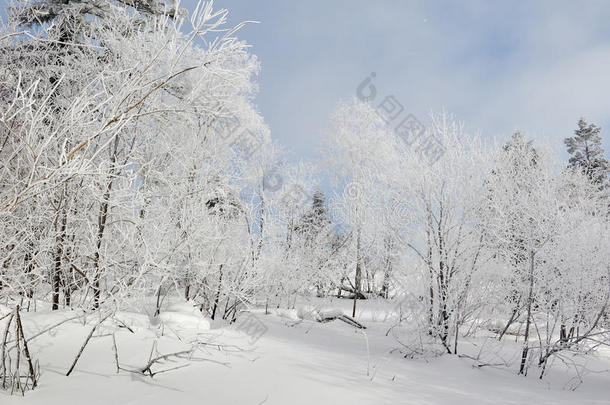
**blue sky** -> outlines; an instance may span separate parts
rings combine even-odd
[[[355,95],[356,86],[371,72],[377,73],[375,84],[382,95],[394,94],[407,110],[424,119],[430,111],[447,110],[465,122],[469,132],[480,131],[484,136],[508,139],[513,130],[520,129],[533,139],[546,138],[563,150],[562,139],[571,135],[580,116],[604,127],[602,134],[606,150],[610,152],[610,3],[606,1],[405,1],[317,0],[299,1],[245,0],[216,0],[215,7],[229,8],[231,24],[246,20],[258,20],[260,24],[246,26],[238,36],[251,44],[262,65],[257,103],[275,138],[292,150],[294,158],[315,158],[324,129],[328,127],[329,115],[338,101]],[[191,9],[194,0],[182,4]]]
[[[382,96],[393,94],[407,110],[424,121],[430,111],[446,110],[465,122],[467,130],[490,138],[507,139],[516,128],[532,139],[547,139],[563,151],[562,139],[571,135],[580,116],[603,127],[602,133],[606,154],[610,156],[610,0],[567,1],[500,1],[468,0],[464,1],[358,0],[216,0],[215,8],[229,8],[229,23],[234,25],[245,20],[258,20],[260,24],[246,25],[238,36],[251,44],[262,65],[256,102],[275,138],[292,152],[292,159],[315,159],[331,112],[339,100],[354,96],[359,83],[372,72],[376,73],[375,84]],[[183,6],[192,10],[197,0],[183,0]],[[8,0],[0,0],[3,7]]]

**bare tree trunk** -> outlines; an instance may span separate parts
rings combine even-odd
[[[439,305],[439,313],[438,326],[440,330],[438,331],[439,337],[443,345],[449,354],[451,354],[451,350],[448,344],[449,334],[449,312],[447,307],[449,298],[448,295],[449,291],[450,273],[447,261],[445,242],[443,233],[444,215],[443,205],[440,203],[439,210],[439,218],[437,228],[439,263],[438,277]]]
[[[215,318],[215,316],[219,302],[220,297],[221,293],[222,284],[223,272],[222,273],[223,264],[220,264],[220,266],[219,271],[220,271],[218,288],[217,291],[214,302],[211,318],[213,321]]]
[[[98,309],[100,304],[100,253],[108,215],[109,201],[111,196],[114,178],[116,158],[118,149],[119,137],[117,137],[114,142],[114,150],[111,155],[110,162],[110,166],[108,174],[108,180],[101,204],[98,216],[98,228],[96,246],[96,250],[94,256],[94,264],[93,268],[94,272],[93,285],[94,309]]]
[[[255,259],[256,261],[259,258],[263,247],[264,239],[265,214],[265,204],[264,195],[261,189],[259,194],[260,202],[260,207],[259,230],[259,238],[256,250]]]
[[[380,292],[380,296],[385,299],[389,299],[389,293],[390,275],[386,267],[386,272],[384,273],[384,277],[382,287]]]
[[[519,297],[510,318],[502,331],[499,336],[498,340],[500,341],[506,333],[507,332],[509,328],[518,316],[519,309],[521,298],[522,297]]]
[[[56,239],[57,246],[54,261],[54,267],[52,281],[52,310],[59,310],[59,303],[61,279],[61,272],[63,253],[64,243],[66,231],[67,217],[67,213],[64,207],[58,214],[56,221],[56,228],[58,232]],[[57,227],[57,221],[61,221],[58,230]],[[60,215],[62,219],[59,219]]]
[[[186,301],[188,301],[190,297],[190,285],[189,280],[187,277],[184,293],[184,297]]]
[[[31,300],[34,294],[33,281],[34,276],[33,275],[35,267],[34,258],[37,254],[37,252],[33,253],[34,247],[33,243],[30,239],[27,246],[28,250],[25,255],[24,260],[24,265],[26,273],[26,278],[28,281],[28,285],[26,295],[29,300]],[[28,304],[28,312],[29,310],[29,302]]]
[[[385,240],[386,253],[386,257],[384,269],[384,275],[383,282],[380,295],[387,300],[389,297],[389,286],[391,277],[392,269],[392,261],[393,245],[392,238],[388,236]]]
[[[531,324],[531,312],[533,297],[534,273],[534,264],[535,254],[532,250],[530,253],[530,268],[528,277],[529,279],[529,283],[528,296],[526,304],[527,305],[526,326],[524,336],[524,346],[523,348],[519,374],[525,374],[525,369],[529,348],[528,343],[530,326]]]
[[[185,276],[185,278],[184,299],[188,302],[190,298],[191,280],[191,275],[192,271],[191,270],[192,256],[190,251],[190,247],[189,245],[188,262],[188,263]]]
[[[162,279],[160,283],[157,291],[156,304],[156,308],[154,316],[157,317],[159,314],[160,316],[160,310],[162,303],[161,294],[162,296],[162,287],[164,280]]]
[[[358,228],[357,239],[356,264],[356,269],[354,289],[354,296],[352,317],[356,317],[356,308],[358,296],[361,290],[361,279],[362,275],[361,262],[361,230],[362,229]]]
[[[432,237],[431,233],[433,229],[432,220],[430,210],[428,207],[428,226],[426,230],[428,249],[427,253],[426,262],[428,268],[429,276],[429,292],[428,325],[428,333],[431,337],[434,332],[434,306],[435,302],[434,283],[434,272],[432,263],[433,253],[433,246]]]

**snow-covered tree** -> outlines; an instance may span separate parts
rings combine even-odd
[[[337,197],[333,204],[342,224],[352,232],[355,271],[352,289],[354,297],[353,316],[355,316],[357,299],[362,296],[362,286],[364,273],[364,256],[363,247],[371,242],[375,236],[372,231],[382,221],[376,221],[375,216],[381,220],[381,213],[375,210],[376,206],[372,202],[376,196],[375,190],[384,184],[388,184],[388,173],[397,166],[396,142],[385,122],[370,104],[356,100],[346,103],[341,103],[332,115],[332,129],[329,135],[326,152],[326,160],[338,185],[343,186],[343,193]]]
[[[610,163],[605,156],[604,150],[602,144],[602,139],[600,134],[601,128],[593,124],[588,124],[584,118],[581,118],[578,123],[578,129],[574,131],[575,135],[564,140],[568,152],[571,156],[569,159],[569,167],[583,171],[591,181],[601,186],[606,184],[608,173],[610,170]]]
[[[402,270],[411,273],[402,277],[406,285],[411,285],[410,292],[421,298],[423,310],[416,317],[420,322],[420,326],[437,341],[441,343],[445,351],[451,353],[457,351],[457,328],[468,319],[470,291],[478,281],[476,273],[486,259],[482,241],[485,230],[480,224],[479,208],[484,190],[484,174],[489,168],[489,153],[476,137],[472,137],[464,133],[463,125],[447,114],[432,115],[432,126],[427,131],[426,136],[433,136],[443,145],[445,152],[440,160],[431,166],[417,150],[405,147],[396,181],[405,213],[400,234],[405,248],[413,257],[416,271]]]
[[[514,307],[509,321],[504,330],[520,315],[524,313],[524,338],[519,373],[526,374],[528,363],[539,348],[530,342],[534,328],[541,341],[541,346],[548,346],[557,331],[556,325],[565,314],[560,315],[555,312],[565,310],[569,298],[576,291],[582,291],[582,287],[569,283],[572,272],[583,275],[584,268],[567,266],[557,260],[568,247],[563,244],[573,231],[589,221],[600,223],[603,218],[594,214],[603,200],[583,175],[566,173],[562,175],[557,165],[558,160],[547,153],[541,153],[517,133],[499,155],[486,181],[487,198],[482,215],[485,220],[487,248],[507,264],[510,271],[504,279],[507,287],[504,293]],[[598,281],[602,280],[605,269],[597,268],[587,275]],[[540,324],[540,315],[547,318],[546,327]],[[596,304],[594,312],[599,313],[600,305]],[[538,352],[542,358],[546,358],[543,350]],[[599,293],[591,291],[589,294],[599,297]]]
[[[168,268],[190,268],[188,250],[200,236],[194,230],[206,211],[204,197],[215,188],[213,166],[228,188],[233,180],[234,162],[245,158],[235,154],[245,130],[256,134],[261,121],[250,104],[255,87],[251,80],[259,68],[255,58],[249,54],[247,45],[234,39],[232,29],[217,37],[216,31],[226,20],[226,10],[213,11],[209,2],[191,16],[192,31],[184,30],[186,21],[175,21],[166,16],[131,13],[120,7],[110,8],[103,18],[87,18],[88,24],[78,25],[78,41],[62,41],[61,30],[31,31],[29,38],[13,34],[17,28],[13,19],[6,25],[1,45],[2,65],[2,156],[0,198],[2,214],[7,219],[1,233],[8,243],[3,246],[4,284],[14,283],[5,277],[23,261],[37,261],[26,280],[42,281],[51,286],[54,310],[58,307],[61,294],[69,306],[69,291],[82,288],[83,298],[95,307],[108,300],[119,299],[118,291],[177,278],[152,275],[165,273]],[[58,56],[59,63],[35,63],[49,54]],[[200,46],[195,38],[215,36]],[[49,235],[40,239],[23,231]],[[50,269],[37,276],[37,269]],[[158,286],[148,285],[158,292]]]

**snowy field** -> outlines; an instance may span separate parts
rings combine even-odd
[[[515,367],[496,366],[476,367],[473,359],[451,355],[414,359],[403,359],[393,334],[385,335],[393,323],[391,319],[385,320],[378,302],[361,302],[357,318],[368,327],[364,332],[339,321],[324,323],[298,319],[296,310],[275,310],[273,314],[255,313],[255,317],[263,322],[266,329],[257,341],[237,326],[213,325],[187,304],[172,304],[152,326],[148,316],[120,312],[115,318],[125,323],[134,333],[114,321],[107,321],[95,333],[70,377],[64,376],[77,352],[97,319],[91,318],[84,327],[81,319],[68,322],[31,342],[31,350],[40,363],[40,387],[22,397],[0,394],[1,404],[212,404],[216,405],[301,404],[324,404],[341,403],[364,404],[607,404],[610,357],[607,350],[587,360],[590,371],[582,384],[575,384],[574,373],[555,364],[552,371],[542,382],[534,375],[524,378],[517,375]],[[194,340],[201,342],[189,359],[172,359],[156,366],[153,371],[185,366],[149,377],[122,370],[117,375],[111,332],[116,336],[120,367],[137,370],[147,363],[154,344],[160,355],[189,349]],[[74,311],[25,313],[26,335],[76,315]],[[462,342],[460,348],[463,354],[475,357],[484,338]],[[351,301],[335,300],[327,307],[342,308],[347,314]]]

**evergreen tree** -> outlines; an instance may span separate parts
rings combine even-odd
[[[531,140],[527,141],[520,131],[515,131],[510,140],[503,146],[504,156],[507,161],[508,167],[511,173],[511,177],[517,186],[516,190],[529,196],[534,191],[529,184],[529,176],[537,176],[538,164],[540,157]],[[507,226],[514,231],[511,237],[511,251],[513,255],[512,259],[515,266],[519,267],[521,263],[527,260],[527,251],[520,236],[517,231],[517,225],[521,219],[516,217]]]
[[[503,147],[503,152],[486,182],[489,188],[486,202],[481,213],[483,217],[494,218],[504,212],[505,217],[504,232],[502,239],[488,232],[487,243],[495,248],[497,256],[503,256],[512,267],[512,271],[505,281],[508,288],[506,300],[511,307],[511,314],[508,321],[500,334],[501,339],[524,307],[526,299],[523,286],[527,284],[528,276],[526,266],[528,258],[528,247],[522,231],[523,223],[529,220],[523,217],[521,212],[515,210],[514,204],[507,199],[503,192],[512,192],[510,199],[515,202],[529,199],[536,191],[532,185],[531,180],[540,177],[540,156],[531,140],[527,141],[520,131],[515,131],[510,139]],[[504,187],[497,187],[497,184],[504,184]]]
[[[526,141],[524,135],[519,131],[515,131],[512,136],[510,141],[505,144],[503,148],[504,152],[509,155],[513,152],[515,152],[512,159],[513,161],[513,165],[516,166],[517,165],[516,160],[521,160],[520,157],[523,156],[528,156],[529,158],[524,160],[532,166],[536,166],[539,159],[538,151],[533,147],[533,140]]]
[[[299,258],[300,269],[305,279],[316,287],[318,296],[324,296],[326,292],[326,287],[329,281],[328,277],[324,273],[324,264],[330,259],[332,248],[332,240],[333,234],[330,228],[330,221],[326,206],[326,198],[322,191],[318,190],[313,194],[311,207],[300,217],[297,223],[293,228],[296,237],[292,244]]]
[[[578,123],[578,129],[574,131],[576,136],[566,138],[564,141],[568,152],[571,156],[569,160],[569,167],[582,170],[592,182],[601,186],[605,185],[608,178],[607,175],[610,168],[610,163],[605,157],[600,134],[601,128],[593,124],[588,124],[584,118],[581,118]]]
[[[300,222],[295,229],[300,235],[306,239],[307,244],[311,244],[325,228],[327,228],[330,223],[325,204],[326,199],[324,194],[320,189],[314,192],[312,199],[312,206],[301,218]]]
[[[56,21],[61,21],[67,19],[73,20],[78,19],[80,24],[86,24],[86,21],[92,17],[104,18],[112,7],[130,7],[142,13],[153,15],[167,15],[173,18],[185,12],[179,9],[174,5],[167,6],[164,2],[155,0],[41,0],[37,1],[23,0],[19,0],[16,5],[9,8],[11,16],[18,20],[20,24],[25,26],[40,25]]]

